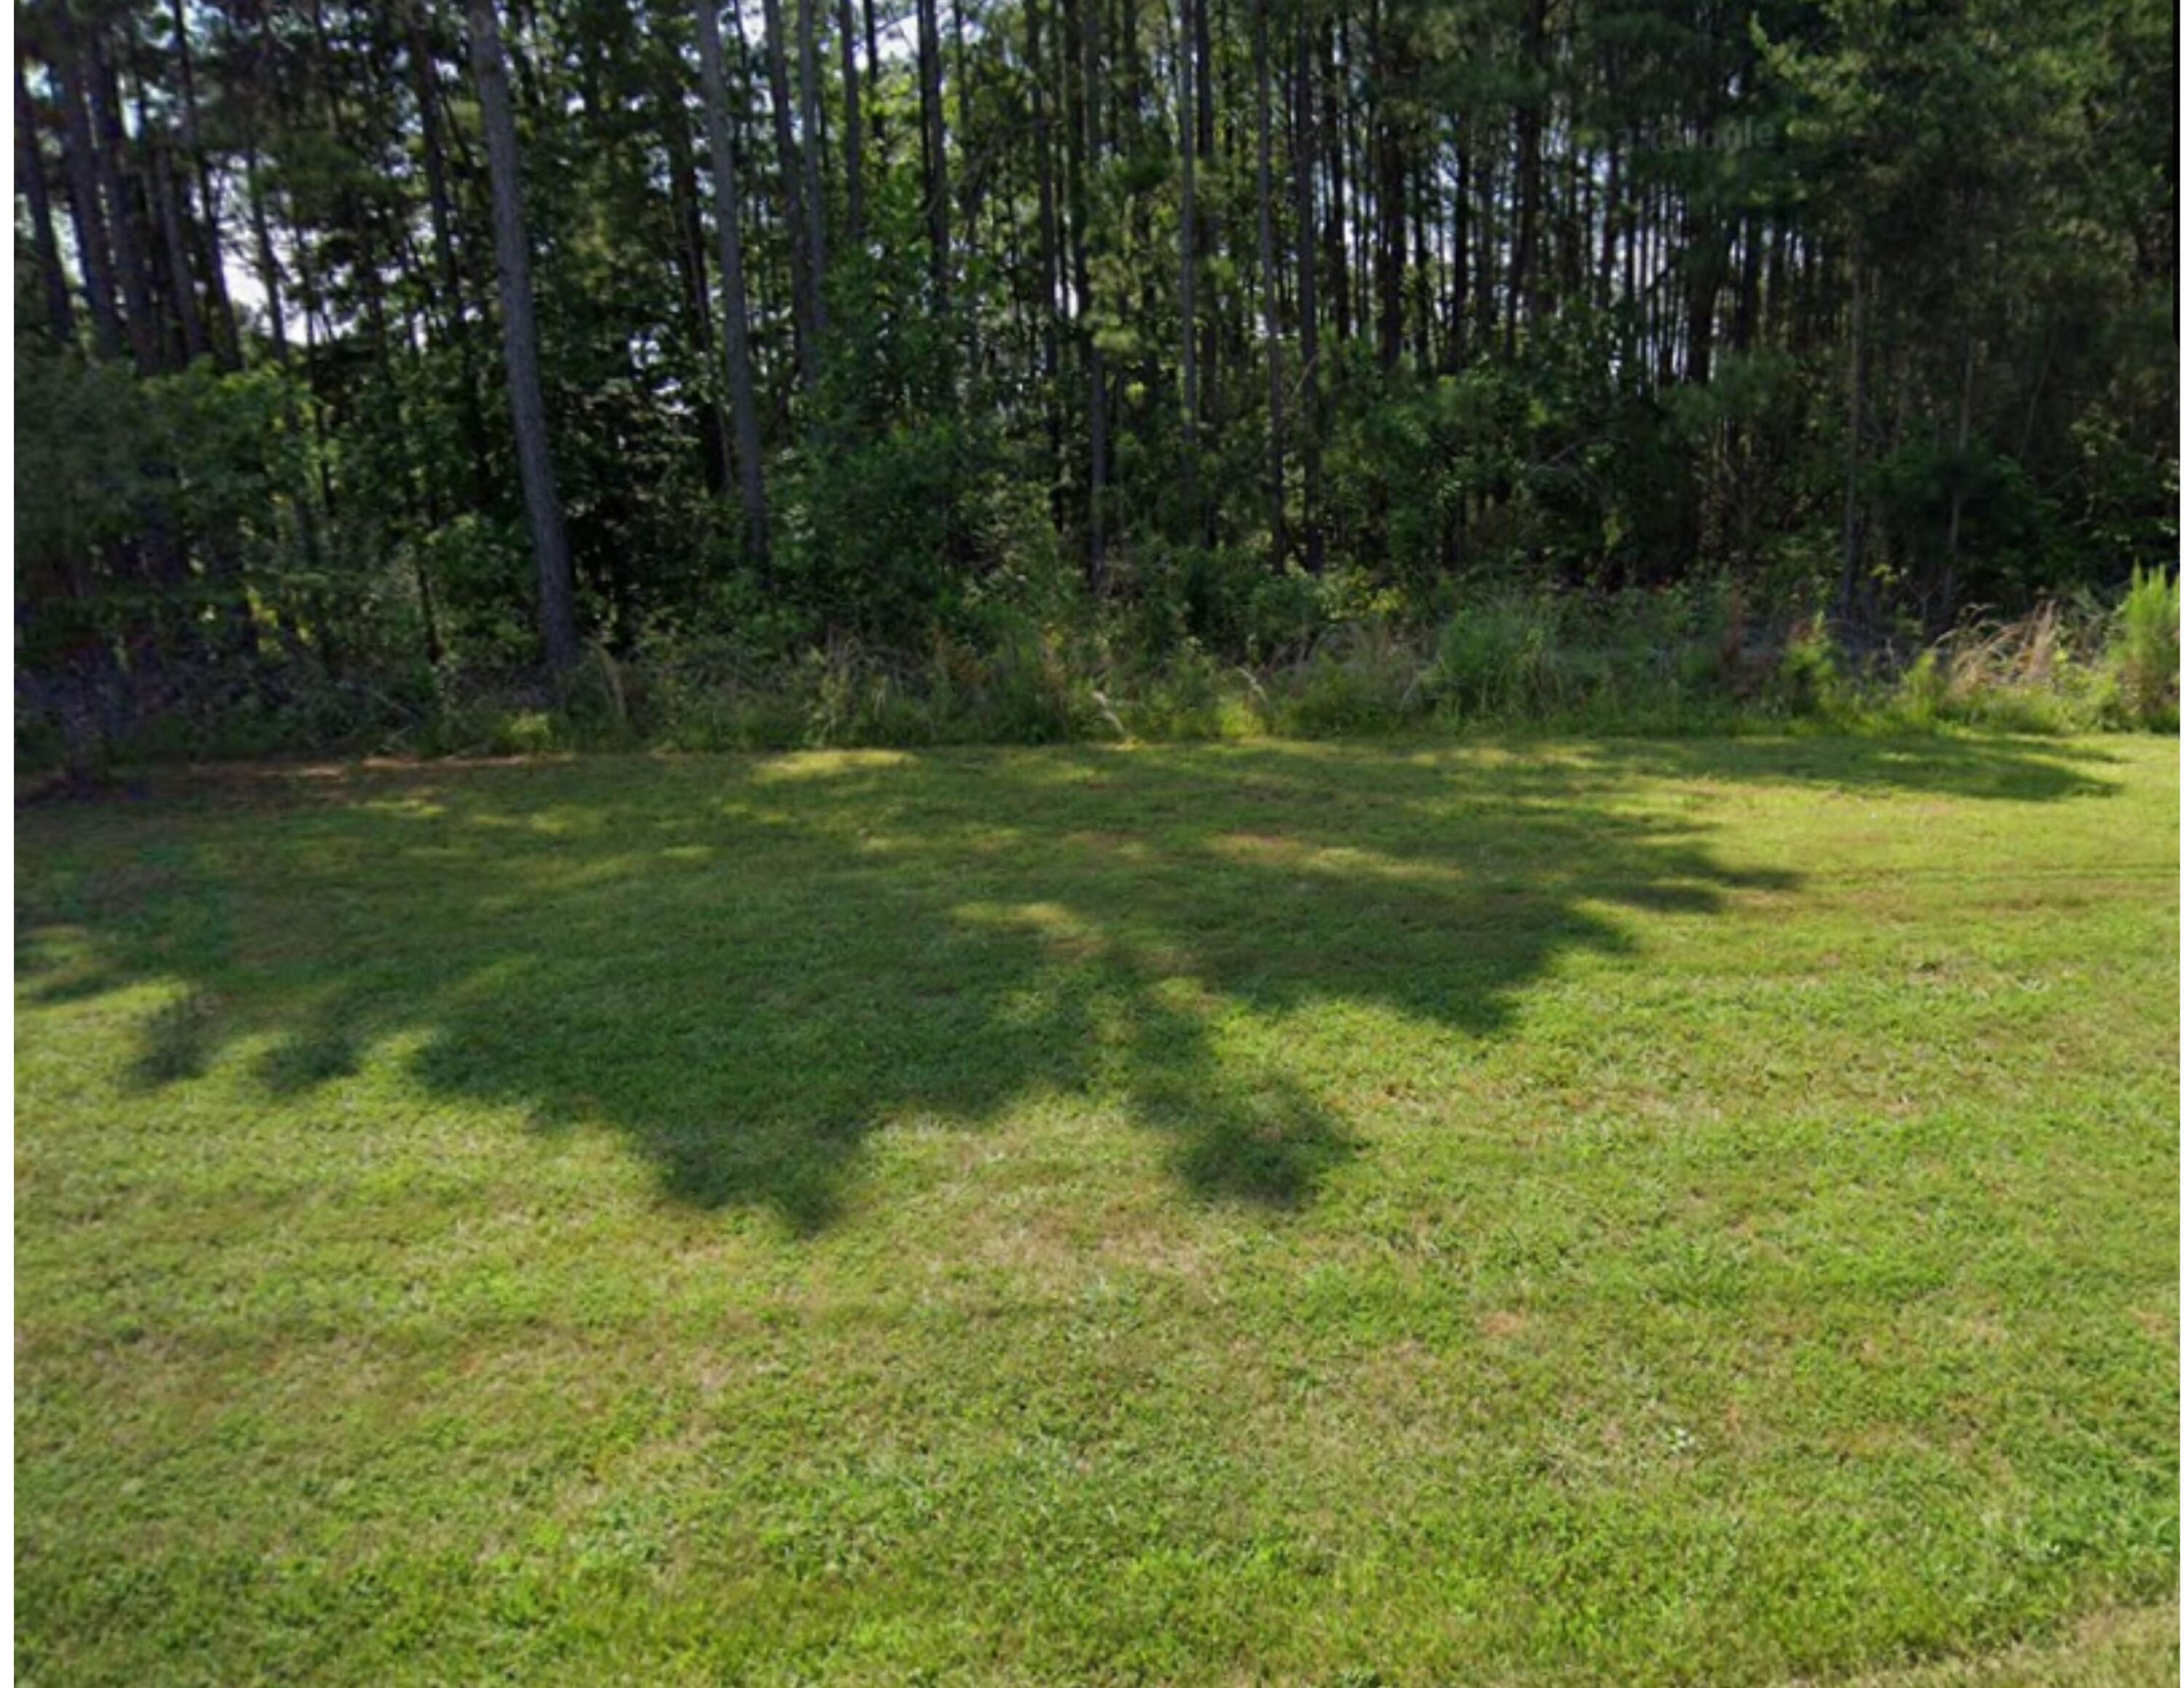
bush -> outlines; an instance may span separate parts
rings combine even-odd
[[[2173,731],[2178,725],[2180,645],[2180,595],[2178,581],[2159,570],[2134,569],[2131,584],[2118,617],[2119,667],[2123,701],[2131,718],[2140,725]]]
[[[1429,696],[1423,683],[1426,670],[1417,652],[1384,623],[1368,623],[1337,629],[1322,640],[1309,658],[1293,671],[1274,718],[1279,729],[1306,737],[1335,737],[1388,731],[1422,713]]]
[[[1771,689],[1775,705],[1793,717],[1831,718],[1844,714],[1848,700],[1837,646],[1823,616],[1816,614],[1793,629],[1775,669]]]
[[[1549,654],[1556,640],[1552,609],[1545,599],[1498,595],[1452,612],[1439,631],[1434,661],[1424,681],[1429,695],[1458,715],[1494,717],[1536,713],[1548,705],[1553,687]]]
[[[1801,718],[1841,729],[1936,730],[1955,724],[2036,734],[2176,724],[2179,588],[2167,575],[2140,573],[2122,605],[2049,604],[2013,621],[1970,624],[1914,653],[1873,651],[1853,672],[1825,620],[1808,618],[1777,640],[1748,631],[1740,601],[1712,585],[1583,595],[1481,591],[1448,613],[1429,641],[1353,594],[1340,578],[1283,577],[1279,591],[1309,590],[1318,612],[1342,618],[1279,663],[1234,662],[1184,632],[1156,652],[1131,639],[1145,606],[1106,618],[1040,617],[996,595],[967,629],[933,625],[921,651],[889,651],[847,633],[778,650],[761,631],[731,636],[664,623],[644,629],[622,656],[595,646],[556,690],[522,668],[388,668],[370,682],[333,674],[307,647],[253,662],[174,664],[125,678],[114,668],[18,675],[18,768],[326,753],[506,754],[651,746],[690,751],[1242,738],[1271,731],[1309,738],[1369,735],[1418,726],[1543,724],[1583,732],[1690,733]]]

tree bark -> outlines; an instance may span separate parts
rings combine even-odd
[[[1059,451],[1059,416],[1055,391],[1059,383],[1060,246],[1048,86],[1048,63],[1044,52],[1043,28],[1046,14],[1046,0],[1026,0],[1027,45],[1039,205],[1040,350],[1042,375],[1049,388],[1048,411],[1050,443]]]
[[[1098,155],[1097,63],[1095,40],[1083,14],[1086,0],[1061,0],[1065,64],[1065,191],[1067,202],[1073,306],[1086,391],[1089,456],[1086,484],[1086,577],[1089,589],[1095,597],[1105,591],[1106,571],[1105,490],[1107,443],[1104,360],[1091,315],[1091,288],[1089,249],[1089,208],[1086,179]]]
[[[722,293],[722,315],[738,474],[749,554],[755,567],[764,570],[769,551],[769,530],[763,475],[760,435],[750,353],[740,224],[741,207],[727,110],[727,97],[716,0],[696,0],[695,8],[702,82],[715,195],[716,229]]]
[[[825,283],[827,260],[824,198],[820,172],[820,108],[816,25],[822,0],[798,0],[799,81],[804,206],[807,226],[806,249],[810,268],[811,308],[814,327],[822,337],[825,333],[827,320]]]
[[[839,0],[838,25],[840,38],[844,111],[844,165],[847,185],[847,232],[852,247],[861,249],[865,239],[865,197],[861,100],[857,64],[853,0]]]
[[[23,195],[30,214],[35,251],[50,333],[57,344],[66,346],[75,342],[75,315],[58,249],[36,116],[23,71],[24,42],[19,35],[14,61],[15,160],[18,189]]]
[[[1518,221],[1508,280],[1508,311],[1504,325],[1505,351],[1513,352],[1520,318],[1526,316],[1535,256],[1541,183],[1540,136],[1546,67],[1541,61],[1546,0],[1528,0],[1524,25],[1523,60],[1528,81],[1518,114]]]
[[[144,243],[140,238],[136,204],[121,167],[125,138],[121,126],[118,91],[94,23],[80,37],[84,48],[83,75],[92,124],[92,164],[106,206],[114,268],[125,313],[124,322],[131,351],[141,371],[157,372],[163,365],[160,326],[154,312]]]
[[[1296,92],[1296,150],[1290,165],[1295,193],[1296,308],[1300,339],[1300,379],[1303,405],[1301,428],[1305,568],[1316,576],[1325,565],[1324,541],[1319,517],[1322,425],[1316,263],[1318,240],[1314,183],[1318,154],[1317,111],[1312,78],[1314,52],[1304,7],[1297,4],[1292,36]]]
[[[661,92],[660,126],[667,153],[669,192],[676,232],[675,260],[693,346],[701,364],[710,371],[716,354],[706,238],[691,130],[683,105],[681,65],[672,68]],[[697,407],[699,462],[708,493],[716,497],[727,495],[734,485],[734,469],[728,442],[728,406],[725,396],[717,395]]]
[[[1194,15],[1200,0],[1181,0],[1182,14],[1178,32],[1177,59],[1180,80],[1178,93],[1178,139],[1181,153],[1181,198],[1178,222],[1179,268],[1179,333],[1184,423],[1186,439],[1193,451],[1185,469],[1195,476],[1198,422],[1196,202],[1195,143],[1193,90]]]
[[[924,193],[933,290],[937,314],[945,316],[949,308],[952,264],[938,0],[917,0],[918,36],[917,65],[924,159]]]
[[[1268,375],[1268,475],[1272,562],[1279,569],[1287,552],[1284,483],[1284,428],[1279,302],[1275,267],[1270,76],[1266,0],[1251,0],[1251,41],[1257,153],[1256,188],[1260,282]]]
[[[1848,396],[1841,573],[1837,597],[1838,614],[1848,613],[1858,583],[1860,549],[1859,476],[1866,387],[1865,336],[1868,311],[1868,288],[1862,256],[1854,242],[1850,260],[1852,288],[1851,333],[1848,348]]]
[[[566,674],[578,658],[573,571],[549,440],[516,137],[495,0],[467,0],[471,56],[488,153],[507,383],[518,463],[538,565],[539,621],[547,663],[556,678]]]
[[[780,0],[764,0],[766,69],[773,127],[779,164],[790,256],[792,311],[800,382],[808,392],[816,387],[819,372],[818,350],[821,327],[808,221],[804,203],[804,170],[793,120],[788,63],[788,45]]]
[[[63,154],[84,293],[92,323],[94,345],[102,356],[120,357],[124,345],[109,228],[96,165],[81,39],[65,5],[53,8],[58,46],[53,67],[58,78],[64,120]]]
[[[210,348],[189,260],[179,201],[181,195],[170,154],[155,145],[151,161],[157,215],[170,279],[170,291],[181,327],[185,359],[191,361],[209,354]]]
[[[212,337],[215,355],[223,367],[234,368],[241,363],[241,344],[233,304],[228,292],[222,243],[220,203],[217,179],[203,143],[199,108],[184,0],[171,0],[171,15],[181,98],[180,109],[181,145],[191,170],[184,175],[181,201],[185,223],[190,221],[190,186],[193,179],[202,216],[198,223],[203,240],[207,293],[216,332]]]
[[[1404,335],[1404,274],[1407,254],[1405,186],[1407,173],[1403,138],[1392,108],[1392,92],[1398,76],[1390,38],[1394,27],[1376,0],[1372,49],[1376,89],[1373,120],[1375,163],[1375,277],[1379,297],[1378,352],[1383,369],[1392,371],[1400,361]]]

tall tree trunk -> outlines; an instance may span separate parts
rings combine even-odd
[[[961,240],[963,265],[967,275],[976,260],[978,218],[982,193],[978,160],[969,149],[972,128],[972,85],[966,41],[962,0],[951,0],[950,10],[954,50],[954,76],[956,81],[957,145],[962,169],[957,189],[961,200]],[[976,309],[966,313],[967,335],[974,366],[978,356],[978,325]]]
[[[185,223],[190,221],[190,186],[193,180],[202,215],[198,225],[203,240],[207,294],[211,307],[214,351],[223,367],[233,368],[241,363],[241,346],[233,305],[227,288],[221,235],[221,210],[217,179],[203,143],[198,101],[184,0],[170,0],[181,93],[180,113],[181,144],[191,170],[183,176],[181,205]]]
[[[1087,359],[1090,514],[1089,567],[1092,589],[1096,595],[1106,590],[1110,466],[1109,411],[1104,350],[1099,344],[1096,325],[1090,320],[1091,294],[1088,268],[1084,294],[1089,348]],[[1082,109],[1085,126],[1085,182],[1100,168],[1104,147],[1099,93],[1106,83],[1100,0],[1089,0],[1084,13]],[[1089,248],[1090,226],[1087,218],[1085,243]]]
[[[1852,277],[1852,321],[1848,349],[1848,395],[1841,573],[1837,597],[1838,614],[1848,613],[1858,581],[1861,534],[1859,477],[1864,411],[1866,408],[1866,332],[1868,315],[1868,286],[1862,254],[1854,239],[1850,256]]]
[[[917,0],[918,36],[917,53],[921,121],[924,151],[924,197],[933,288],[937,313],[945,316],[949,307],[952,264],[938,0]]]
[[[440,118],[440,98],[434,53],[423,26],[422,0],[410,0],[406,10],[407,38],[414,94],[418,108],[434,254],[443,321],[452,338],[460,338],[465,322],[464,296],[457,257],[447,163]]]
[[[826,327],[825,275],[827,265],[825,202],[820,172],[820,102],[816,24],[822,0],[798,0],[799,81],[804,206],[807,226],[806,247],[809,260],[812,320],[817,333],[823,336]]]
[[[764,0],[766,69],[773,129],[781,176],[784,218],[788,238],[793,322],[800,380],[807,391],[816,388],[819,368],[820,317],[804,191],[805,171],[794,129],[786,31],[780,0]]]
[[[1065,192],[1067,201],[1073,307],[1086,392],[1089,455],[1086,483],[1086,573],[1089,589],[1096,596],[1105,591],[1106,570],[1105,487],[1107,443],[1104,359],[1092,321],[1087,178],[1097,159],[1098,115],[1096,40],[1083,14],[1087,0],[1060,0],[1065,50]]]
[[[157,216],[170,281],[170,287],[181,331],[185,360],[192,361],[209,353],[210,348],[189,261],[178,200],[181,196],[170,154],[154,143],[150,163]]]
[[[1954,461],[1943,571],[1936,604],[1929,624],[1936,635],[1946,630],[1954,618],[1962,522],[1965,500],[1965,479],[1970,440],[1977,343],[1973,334],[1966,333],[1954,439]]]
[[[1447,335],[1449,369],[1460,370],[1465,361],[1470,307],[1470,247],[1472,237],[1471,195],[1473,186],[1468,142],[1470,119],[1462,118],[1455,152],[1450,282],[1450,317]]]
[[[769,530],[764,486],[760,435],[750,353],[740,224],[741,209],[727,108],[727,87],[716,0],[696,0],[695,8],[702,85],[715,195],[716,229],[722,293],[722,313],[738,472],[749,553],[755,565],[763,571],[768,556]]]
[[[1518,222],[1508,281],[1508,311],[1504,327],[1505,349],[1513,352],[1520,317],[1526,316],[1536,251],[1541,182],[1541,107],[1546,97],[1545,66],[1542,62],[1546,0],[1527,0],[1522,56],[1527,82],[1518,113]]]
[[[246,152],[245,171],[251,225],[259,285],[265,296],[269,330],[276,363],[285,364],[289,357],[281,285],[281,272],[271,233],[267,190],[259,169],[255,148]]]
[[[1373,133],[1375,156],[1375,266],[1379,306],[1378,348],[1382,368],[1393,371],[1400,361],[1404,335],[1405,268],[1407,254],[1405,184],[1407,172],[1403,137],[1392,105],[1397,75],[1393,45],[1394,23],[1386,14],[1384,0],[1374,0],[1373,52],[1375,94]]]
[[[844,113],[844,166],[847,182],[847,232],[851,247],[861,249],[865,240],[865,196],[861,101],[857,64],[852,0],[839,0],[838,25],[840,38]]]
[[[1216,165],[1215,81],[1211,0],[1195,0],[1194,32],[1195,118],[1198,158],[1209,171]],[[1222,313],[1220,293],[1217,285],[1209,299],[1201,301],[1201,346],[1199,357],[1200,410],[1202,433],[1218,439],[1220,408],[1218,387]],[[1194,245],[1201,254],[1216,251],[1215,217],[1202,203]],[[1212,541],[1215,502],[1208,500],[1203,507],[1206,518],[1204,539]]]
[[[1434,212],[1432,149],[1429,144],[1420,149],[1425,154],[1413,160],[1415,179],[1411,197],[1412,260],[1410,282],[1416,300],[1414,349],[1418,366],[1423,372],[1434,368],[1432,336],[1434,325],[1431,227]]]
[[[676,230],[675,258],[694,347],[702,364],[710,370],[716,354],[707,243],[690,128],[684,109],[680,65],[671,70],[662,92],[660,126],[667,153],[669,191]],[[718,395],[697,407],[700,467],[709,494],[716,497],[728,494],[735,481],[728,441],[727,403]]]
[[[485,509],[493,500],[488,471],[488,435],[478,370],[479,350],[473,334],[456,238],[443,126],[444,103],[434,48],[425,30],[426,0],[411,0],[405,12],[414,95],[418,105],[440,310],[444,329],[455,349],[462,377],[456,414],[470,467],[471,495],[476,508]],[[277,304],[277,276],[270,296]]]
[[[19,34],[14,60],[15,161],[18,191],[23,194],[31,221],[33,241],[50,333],[58,344],[72,344],[75,337],[74,311],[59,254],[36,119],[23,70],[24,42]]]
[[[1301,433],[1306,569],[1315,576],[1323,571],[1325,559],[1320,509],[1323,425],[1316,248],[1318,242],[1314,188],[1318,147],[1316,128],[1318,116],[1312,80],[1314,56],[1312,32],[1302,4],[1296,4],[1292,36],[1295,81],[1296,149],[1290,164],[1295,193],[1296,310],[1300,339],[1300,378],[1303,403]]]
[[[1050,472],[1059,492],[1061,422],[1060,395],[1060,249],[1048,90],[1048,62],[1044,54],[1043,26],[1046,14],[1046,0],[1026,0],[1026,27],[1039,208],[1040,361],[1050,450]]]
[[[81,38],[85,50],[84,75],[92,122],[92,161],[106,205],[114,267],[125,312],[125,321],[131,350],[140,369],[153,372],[163,366],[161,327],[154,310],[144,240],[141,238],[137,204],[121,168],[125,140],[120,119],[119,92],[96,24],[87,24]]]
[[[1184,424],[1186,440],[1191,449],[1185,472],[1194,478],[1191,490],[1195,495],[1195,456],[1198,428],[1196,182],[1193,75],[1195,11],[1201,0],[1182,0],[1177,43],[1178,75],[1178,139],[1181,154],[1181,197],[1178,232],[1179,252],[1179,333]]]
[[[1323,258],[1329,294],[1329,327],[1338,344],[1347,339],[1351,331],[1351,297],[1345,241],[1346,214],[1342,103],[1340,92],[1347,66],[1338,75],[1335,26],[1330,22],[1323,26],[1320,35],[1321,73],[1320,148],[1325,156],[1328,172],[1327,215],[1323,232]]]
[[[558,678],[573,667],[578,657],[572,566],[549,447],[515,131],[495,0],[467,0],[471,56],[488,153],[507,382],[518,462],[538,569],[540,625],[548,667]]]
[[[1268,487],[1273,563],[1279,569],[1287,554],[1284,482],[1284,430],[1279,319],[1274,239],[1270,75],[1266,0],[1251,0],[1251,42],[1257,152],[1256,190],[1260,287],[1268,373]]]
[[[70,7],[63,5],[52,9],[58,39],[53,66],[58,82],[64,121],[63,161],[66,173],[77,255],[97,351],[105,357],[120,357],[124,346],[108,220],[102,200],[86,87],[86,67],[81,36],[71,21]]]

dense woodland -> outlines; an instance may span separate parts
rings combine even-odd
[[[632,676],[699,647],[762,663],[833,651],[982,653],[1067,636],[1116,662],[1278,660],[1345,626],[1430,627],[1490,595],[1683,595],[1747,616],[1814,614],[1876,640],[2114,588],[2176,556],[2176,28],[2169,0],[768,0],[728,10],[649,0],[31,0],[15,12],[18,704],[96,729],[164,709],[292,707],[315,687],[394,708],[475,677]]]

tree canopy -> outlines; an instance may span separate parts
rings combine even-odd
[[[619,653],[697,632],[778,652],[848,636],[895,646],[1069,618],[1245,654],[1334,603],[1422,618],[1484,582],[1599,588],[1728,579],[1759,597],[1931,628],[2173,562],[2176,351],[2175,20],[2163,0],[772,0],[725,12],[662,0],[20,0],[15,63],[18,659],[31,675],[152,679],[180,667],[239,678],[299,663],[387,684],[420,669],[566,668],[588,640]]]

